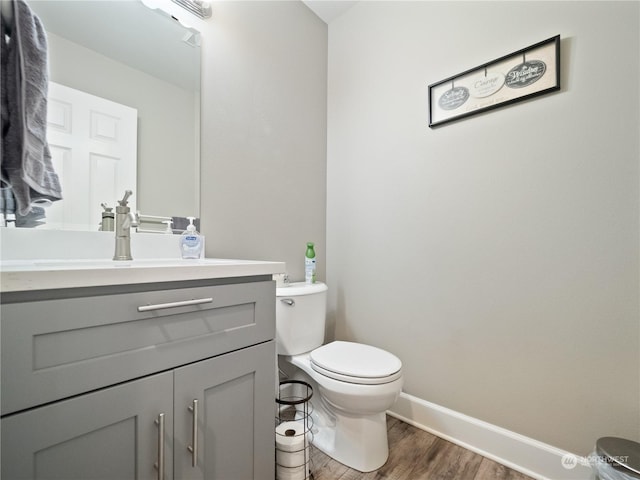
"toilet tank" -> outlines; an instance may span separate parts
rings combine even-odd
[[[288,286],[276,288],[276,334],[277,354],[282,355],[295,355],[308,352],[322,345],[324,340],[326,312],[326,300],[328,287],[323,283],[319,282],[312,284],[300,283],[293,283]]]

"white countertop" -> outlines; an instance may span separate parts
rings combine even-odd
[[[144,259],[128,261],[98,260],[85,259],[79,260],[10,260],[0,262],[0,291],[5,292],[28,291],[68,288],[178,281],[279,274],[285,272],[285,262],[221,259]]]
[[[127,285],[162,282],[211,279],[280,274],[285,273],[286,264],[282,262],[205,258],[184,260],[179,257],[179,235],[132,233],[131,242],[133,261],[112,261],[115,245],[114,232],[80,232],[57,230],[44,230],[20,228],[0,228],[0,292],[11,292],[114,285]]]

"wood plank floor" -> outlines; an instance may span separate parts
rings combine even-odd
[[[390,452],[388,461],[377,471],[365,473],[350,469],[329,457],[312,446],[311,469],[314,480],[519,480],[531,480],[529,477],[447,441],[392,417],[388,416],[387,423]]]

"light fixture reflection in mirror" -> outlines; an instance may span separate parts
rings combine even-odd
[[[203,19],[210,18],[212,14],[211,6],[210,3],[203,0],[171,0],[175,3],[181,6],[189,11],[194,14]]]
[[[200,62],[199,33],[182,25],[163,11],[147,7],[139,0],[112,1],[42,0],[26,0],[44,24],[48,37],[51,81],[137,110],[137,181],[134,187],[135,209],[146,215],[176,216],[180,217],[199,216],[200,102]],[[71,219],[68,224],[56,228],[97,230],[102,209],[100,203],[114,204],[122,192],[117,191],[109,198],[86,200],[94,218],[87,225],[79,225]]]

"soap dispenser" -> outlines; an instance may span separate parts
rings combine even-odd
[[[201,235],[198,233],[194,224],[195,217],[187,217],[190,223],[180,237],[180,248],[182,259],[195,259],[200,258],[203,244]]]

